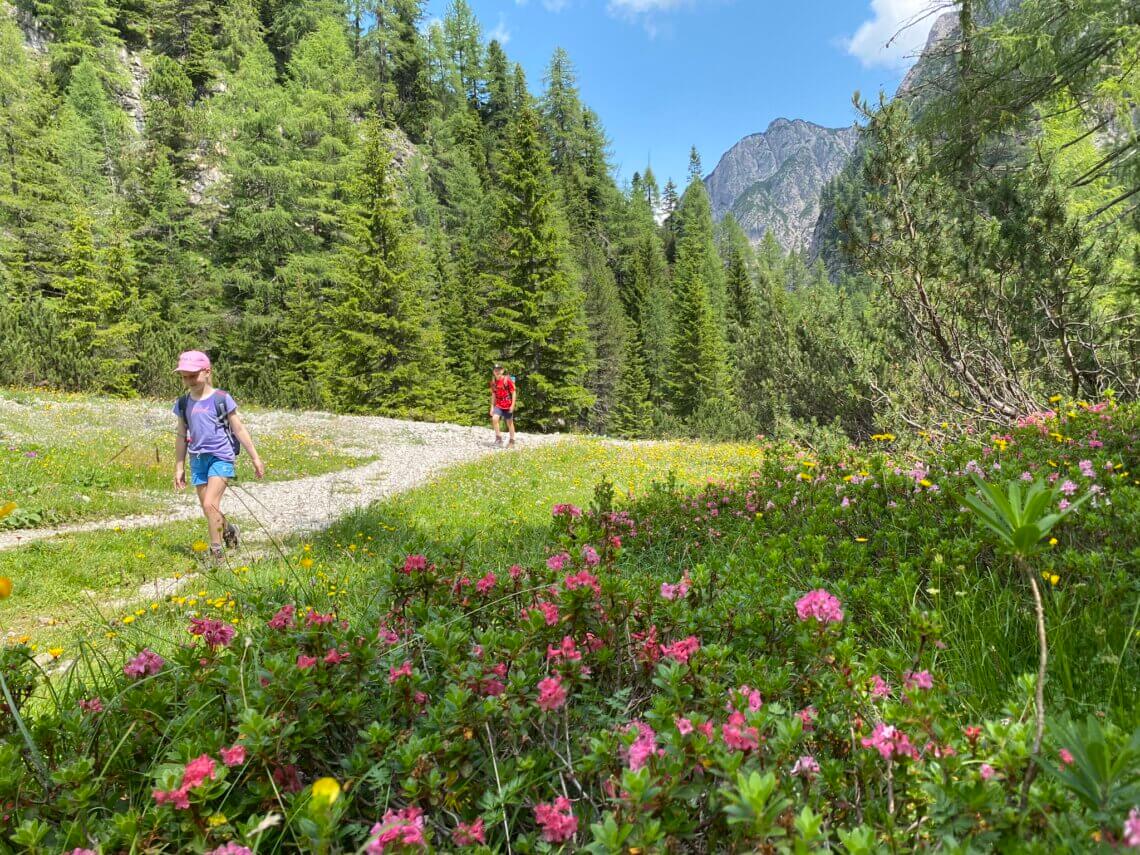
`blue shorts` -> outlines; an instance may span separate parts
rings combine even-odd
[[[497,407],[493,407],[493,414],[509,421],[514,421],[514,413],[508,409]]]
[[[191,480],[193,486],[201,486],[207,484],[210,477],[219,477],[230,479],[235,477],[234,461],[224,460],[212,454],[189,454],[190,460]]]

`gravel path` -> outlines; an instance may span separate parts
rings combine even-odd
[[[367,416],[340,416],[318,412],[302,413],[269,411],[244,413],[255,440],[259,430],[319,432],[334,439],[338,448],[358,450],[361,456],[378,457],[374,462],[355,468],[288,481],[261,483],[244,481],[226,494],[222,509],[249,533],[266,532],[275,536],[319,530],[349,512],[378,500],[424,483],[449,465],[473,460],[490,453],[513,453],[513,450],[495,448],[490,428],[426,423]],[[188,488],[170,511],[40,529],[29,529],[0,532],[0,551],[58,535],[117,528],[134,528],[202,517],[192,488]],[[564,435],[518,434],[517,449],[557,443]]]

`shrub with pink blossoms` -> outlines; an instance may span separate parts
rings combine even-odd
[[[560,796],[551,803],[542,803],[535,806],[534,810],[535,822],[542,830],[542,839],[549,843],[560,843],[570,840],[576,833],[578,826],[578,820],[573,814],[570,801],[565,796]]]
[[[148,648],[142,651],[124,666],[123,671],[128,677],[137,678],[158,674],[165,664],[165,659]]]
[[[835,596],[821,588],[807,593],[796,602],[796,610],[800,621],[816,620],[823,624],[838,623],[843,621],[844,614],[839,601]]]
[[[556,674],[552,677],[541,680],[538,685],[539,693],[537,704],[542,710],[549,711],[559,708],[565,704],[567,699],[567,689],[562,683],[562,677]]]
[[[387,850],[405,848],[427,849],[427,842],[424,835],[425,822],[422,808],[411,806],[399,810],[390,810],[385,813],[381,822],[375,824],[370,831],[370,838],[365,847],[366,855],[381,855]]]
[[[235,633],[234,625],[221,620],[192,617],[188,631],[191,635],[201,637],[210,648],[227,647],[231,643]]]

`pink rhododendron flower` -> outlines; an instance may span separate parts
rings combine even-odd
[[[933,687],[933,681],[932,676],[929,671],[925,670],[919,672],[907,672],[904,678],[904,687],[908,690],[914,691],[915,689],[928,690]]]
[[[691,586],[690,578],[684,575],[678,583],[662,583],[660,587],[660,593],[661,597],[667,600],[672,600],[681,599],[687,596]]]
[[[871,686],[870,693],[873,698],[884,698],[889,696],[891,691],[889,685],[877,674],[871,676]]]
[[[228,767],[233,767],[238,766],[244,763],[246,758],[246,746],[239,744],[230,747],[221,749],[220,754],[223,764]]]
[[[1061,492],[1066,496],[1072,496],[1078,489],[1078,485],[1074,482],[1068,479],[1066,479],[1062,484],[1060,488]]]
[[[480,817],[470,824],[459,823],[451,834],[452,842],[458,846],[471,846],[485,844],[484,820]]]
[[[190,626],[187,631],[192,635],[201,637],[210,648],[226,647],[231,643],[235,632],[233,625],[220,620],[194,617],[190,619]]]
[[[536,824],[542,828],[542,838],[549,843],[559,843],[571,839],[577,831],[578,821],[572,812],[570,800],[563,796],[559,796],[553,803],[539,804],[535,806],[534,811]]]
[[[93,698],[79,701],[79,707],[83,712],[92,713],[98,713],[103,711],[103,706],[100,697],[95,697]]]
[[[286,629],[291,625],[295,615],[295,607],[291,604],[281,607],[267,623],[270,628],[278,631]]]
[[[428,848],[423,834],[424,822],[422,809],[412,805],[398,811],[389,810],[385,813],[381,822],[374,825],[370,833],[371,837],[365,848],[366,855],[382,855],[388,846]]]
[[[512,564],[508,571],[509,575],[512,580],[518,580],[521,576],[523,572],[523,568],[518,564]]]
[[[66,855],[98,855],[94,850],[84,848],[76,848]]]
[[[546,562],[548,568],[553,571],[558,572],[562,570],[570,561],[570,555],[564,551],[549,557]]]
[[[182,787],[169,791],[154,790],[152,794],[157,806],[168,804],[176,809],[183,810],[188,810],[190,806],[188,799],[188,788]]]
[[[814,730],[814,722],[817,712],[813,706],[809,706],[796,713],[800,720],[803,726],[803,731],[808,732]]]
[[[875,727],[871,736],[862,738],[861,742],[864,748],[873,748],[878,751],[885,760],[893,756],[917,758],[917,751],[910,742],[906,734],[893,726],[880,722]]]
[[[820,766],[814,757],[810,755],[803,755],[796,761],[791,770],[792,776],[800,776],[808,780],[813,779],[820,771]]]
[[[742,699],[747,705],[748,712],[753,713],[757,712],[763,707],[763,701],[761,693],[757,690],[743,683],[736,691],[729,690],[729,699],[726,703],[725,708],[730,711],[736,709],[736,703]]]
[[[305,623],[306,627],[320,626],[332,623],[335,619],[335,614],[331,612],[329,613],[321,613],[311,608],[307,610],[305,617]]]
[[[735,710],[729,717],[727,722],[722,727],[722,736],[727,747],[736,750],[753,750],[759,747],[759,736],[757,727],[747,725],[744,715]]]
[[[566,516],[575,519],[582,517],[582,510],[573,504],[555,504],[552,509],[552,513],[553,517]]]
[[[544,679],[538,683],[539,695],[537,703],[540,708],[547,711],[551,711],[565,705],[567,698],[567,690],[562,684],[560,674]]]
[[[1122,841],[1125,846],[1132,848],[1140,848],[1140,808],[1135,807],[1131,809],[1128,817],[1124,823],[1122,835]]]
[[[555,660],[561,658],[567,661],[577,661],[581,659],[581,653],[577,648],[574,640],[571,636],[565,635],[559,647],[548,645],[547,654],[547,660]]]
[[[127,677],[138,678],[145,676],[157,674],[165,664],[165,659],[148,648],[142,651],[125,665],[123,670]]]
[[[1074,761],[1073,755],[1066,748],[1061,748],[1058,753],[1061,764],[1065,766],[1071,765]]]
[[[588,566],[595,566],[599,564],[600,560],[599,556],[595,549],[590,545],[588,544],[583,546],[582,551],[582,558]]]
[[[984,763],[979,767],[979,774],[984,781],[988,781],[995,776],[995,771],[991,765]]]
[[[643,721],[633,721],[627,730],[637,729],[638,734],[633,744],[627,748],[623,746],[620,753],[626,758],[630,770],[637,771],[646,765],[650,757],[663,752],[658,750],[656,736],[652,728]]]
[[[690,719],[683,717],[678,717],[674,719],[678,732],[682,735],[687,735],[693,732],[693,725]]]
[[[600,595],[600,583],[597,577],[593,575],[586,570],[583,570],[576,574],[569,575],[564,579],[564,584],[567,590],[574,590],[585,587],[592,589],[596,595]]]
[[[299,670],[306,670],[314,666],[318,661],[316,657],[302,654],[297,657],[296,666]]]
[[[681,663],[687,663],[692,655],[700,649],[700,643],[696,636],[691,636],[684,639],[676,641],[669,645],[661,645],[660,649],[663,656],[674,660]]]
[[[1095,469],[1091,461],[1086,459],[1087,460],[1081,460],[1078,465],[1082,475],[1087,478],[1094,479],[1096,476]]]
[[[548,626],[553,626],[559,621],[559,613],[556,605],[545,601],[541,601],[537,604],[537,608],[541,611]]]
[[[481,595],[486,595],[496,586],[496,577],[493,572],[489,572],[476,583],[476,591]]]
[[[186,764],[181,785],[193,789],[201,784],[206,780],[216,780],[216,761],[207,754],[203,754]]]
[[[414,571],[422,571],[426,569],[427,563],[426,556],[419,554],[414,554],[406,556],[402,572],[405,574],[410,574]]]
[[[205,855],[253,855],[253,852],[249,848],[234,842],[228,842],[218,847],[205,853]]]
[[[806,621],[814,618],[822,624],[842,622],[844,615],[839,600],[824,589],[816,589],[806,594],[796,602],[796,610],[801,621]]]
[[[341,653],[334,647],[329,650],[324,657],[323,660],[326,664],[332,665],[336,665],[350,658],[349,652]]]
[[[277,786],[289,793],[296,793],[302,791],[303,787],[300,775],[300,771],[295,764],[287,764],[283,765],[277,765],[273,768],[272,777]]]
[[[411,660],[406,660],[400,667],[390,667],[389,672],[389,683],[393,684],[403,677],[412,677],[413,672]]]

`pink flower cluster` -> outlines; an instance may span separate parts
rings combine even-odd
[[[1134,807],[1130,812],[1128,818],[1125,820],[1123,828],[1122,841],[1125,846],[1132,848],[1140,848],[1140,808]]]
[[[209,851],[205,855],[253,855],[253,852],[247,847],[234,842],[228,842]]]
[[[567,699],[567,689],[562,683],[561,675],[556,675],[542,680],[538,683],[539,695],[537,703],[540,708],[546,711],[552,711],[564,705]]]
[[[189,791],[198,787],[208,780],[216,780],[217,762],[207,754],[203,754],[185,764],[179,787],[171,791],[153,790],[153,797],[158,805],[169,804],[176,809],[186,810],[190,807],[188,797]],[[241,761],[244,762],[244,748],[241,748]]]
[[[229,646],[235,633],[233,625],[221,620],[214,619],[193,617],[190,621],[189,633],[195,636],[202,637],[206,644],[213,649]]]
[[[759,745],[759,736],[758,729],[753,726],[748,726],[744,715],[738,711],[733,711],[729,716],[728,720],[722,727],[722,736],[727,747],[731,749],[744,751],[757,749]]]
[[[309,628],[331,624],[335,619],[335,613],[321,613],[311,608],[305,613],[305,626]]]
[[[416,847],[426,849],[428,844],[423,835],[425,825],[422,808],[410,806],[397,811],[389,810],[384,815],[381,822],[375,824],[370,833],[370,839],[365,848],[366,855],[382,855],[388,847]]]
[[[687,663],[692,655],[700,649],[700,642],[696,637],[692,635],[684,639],[676,641],[669,645],[660,645],[660,651],[663,656],[674,660],[681,663]]]
[[[873,748],[878,751],[884,759],[889,759],[893,756],[917,758],[917,749],[910,743],[907,735],[893,726],[880,722],[875,727],[871,736],[862,738],[861,743],[864,748]]]
[[[146,648],[124,666],[124,673],[129,677],[137,679],[144,676],[157,674],[165,664],[163,657]]]
[[[481,817],[471,823],[458,823],[451,835],[452,841],[456,846],[472,846],[485,844],[484,822]]]
[[[419,554],[413,554],[406,557],[402,572],[405,574],[410,574],[414,571],[424,571],[427,566],[426,556]]]
[[[484,596],[493,590],[497,581],[495,574],[493,572],[489,572],[476,583],[476,592]]]
[[[582,510],[575,505],[563,503],[564,504],[555,504],[552,509],[552,516],[557,517],[566,516],[572,519],[576,519],[582,517]]]
[[[820,765],[812,755],[803,755],[796,761],[791,770],[792,776],[800,776],[807,780],[812,780],[820,771]]]
[[[560,658],[566,661],[577,661],[582,658],[582,654],[577,648],[575,640],[571,636],[565,635],[559,647],[548,645],[547,652],[547,661],[556,660]]]
[[[760,692],[746,684],[743,684],[734,692],[730,690],[729,695],[729,699],[726,703],[726,709],[731,711],[737,708],[737,704],[741,701],[745,701],[749,713],[755,713],[759,711],[763,705],[763,700]]]
[[[589,588],[593,590],[596,595],[600,595],[600,582],[598,578],[586,570],[582,569],[579,573],[567,576],[564,580],[564,584],[567,590],[575,590],[579,588]]]
[[[626,730],[636,730],[638,735],[633,743],[628,748],[622,747],[621,752],[627,761],[630,771],[637,771],[645,766],[650,758],[655,755],[664,755],[664,749],[658,749],[656,735],[652,728],[644,722],[639,720],[631,723]]]
[[[689,578],[686,574],[678,583],[670,583],[662,582],[660,588],[660,596],[667,600],[673,600],[685,598],[691,587],[691,583]]]
[[[907,672],[904,677],[904,687],[908,690],[912,691],[916,689],[927,690],[933,688],[933,678],[929,671],[924,670],[919,672]]]
[[[583,560],[588,566],[597,566],[600,561],[599,555],[592,545],[587,544],[582,547],[582,552],[581,552]]]
[[[79,703],[79,707],[83,712],[92,713],[96,713],[103,712],[103,707],[101,699],[98,697],[93,697],[95,698],[80,700]]]
[[[796,609],[800,622],[814,619],[824,624],[842,622],[844,615],[839,600],[824,589],[820,588],[807,593],[796,602]]]
[[[294,605],[288,604],[281,607],[267,623],[268,627],[274,630],[281,631],[289,628],[294,619],[296,610]]]
[[[405,677],[411,678],[413,674],[412,664],[410,660],[406,660],[400,667],[390,667],[388,683],[393,684],[397,682],[400,678]]]
[[[573,815],[569,798],[562,796],[557,798],[551,803],[541,803],[535,806],[534,811],[536,823],[542,828],[542,838],[549,843],[559,843],[571,839],[577,831],[578,819]]]
[[[549,557],[546,562],[548,568],[555,572],[559,572],[565,568],[570,561],[570,556],[567,552],[563,551]]]

